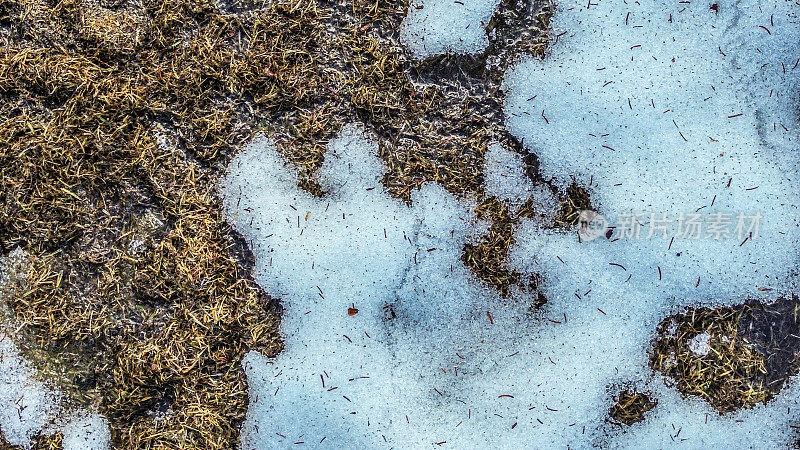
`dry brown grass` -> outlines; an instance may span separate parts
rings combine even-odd
[[[642,393],[630,390],[626,390],[619,393],[615,400],[615,403],[609,411],[609,417],[616,422],[625,425],[629,426],[644,420],[645,414],[657,406],[657,401],[651,399],[646,393]]]
[[[313,12],[286,1],[254,19],[223,18],[211,2],[124,2],[124,6],[79,2],[41,3],[2,1],[0,16],[12,18],[5,45],[0,52],[0,136],[6,144],[0,151],[0,244],[4,253],[20,245],[34,257],[26,285],[8,300],[25,337],[22,348],[44,375],[55,379],[75,405],[98,408],[111,422],[114,441],[122,448],[228,448],[234,445],[247,403],[245,380],[238,363],[245,351],[255,348],[274,355],[280,348],[277,305],[261,293],[248,274],[246,249],[225,222],[215,190],[216,168],[249,133],[246,114],[250,100],[237,98],[230,88],[245,75],[261,88],[287,89],[292,77],[263,81],[264,65],[277,64],[290,71],[305,64],[302,58],[282,55],[303,44],[282,36],[286,28],[302,34],[315,26]],[[277,46],[275,59],[248,57],[254,49],[236,50],[226,39],[245,30],[260,32]],[[166,139],[178,145],[158,145],[154,129],[167,129]],[[115,21],[124,21],[118,34],[108,32]]]
[[[60,433],[56,433],[48,436],[41,436],[35,439],[34,444],[33,442],[32,450],[61,450],[63,447],[63,435]]]
[[[736,307],[710,309],[704,308],[690,309],[685,313],[668,317],[661,322],[650,359],[651,367],[674,380],[677,389],[684,394],[699,396],[721,413],[754,406],[767,401],[780,391],[789,377],[797,374],[800,345],[798,318],[798,302],[796,298],[782,298],[771,304],[752,302]],[[689,341],[700,333],[708,333],[710,337],[710,350],[707,355],[697,355],[689,349]]]
[[[652,367],[675,380],[677,389],[684,394],[698,396],[709,402],[714,408],[721,412],[732,411],[744,407],[751,407],[767,399],[769,394],[764,383],[765,363],[763,356],[738,337],[737,326],[741,311],[729,309],[694,309],[686,314],[667,319],[659,326],[659,336],[651,361]],[[704,332],[708,333],[711,337],[709,354],[704,356],[697,355],[689,349],[688,342],[697,335]],[[672,319],[678,319],[678,325],[674,335],[670,336],[667,330]]]

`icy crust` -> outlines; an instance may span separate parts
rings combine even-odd
[[[500,0],[413,0],[409,6],[409,12],[401,26],[401,39],[409,48],[416,58],[423,59],[427,57],[445,53],[475,54],[483,51],[489,44],[485,29]]]

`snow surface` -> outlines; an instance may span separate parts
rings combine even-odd
[[[493,143],[489,147],[485,157],[485,192],[502,200],[506,200],[518,205],[524,203],[533,192],[533,188],[525,172],[525,167],[521,156],[507,149],[497,143]]]
[[[492,324],[485,313],[486,299],[497,299],[494,293],[475,282],[460,260],[462,247],[487,226],[474,221],[471,205],[461,204],[437,185],[426,185],[413,196],[413,208],[389,197],[379,182],[384,169],[377,156],[377,145],[364,137],[359,129],[350,127],[330,146],[319,177],[329,196],[319,200],[298,189],[294,171],[284,165],[273,144],[266,140],[258,140],[231,163],[232,171],[223,182],[224,203],[235,226],[256,249],[255,279],[272,295],[284,300],[282,330],[286,348],[274,361],[252,352],[245,359],[251,401],[242,434],[243,448],[271,448],[301,441],[348,448],[391,442],[423,444],[433,439],[454,440],[465,431],[453,428],[461,417],[470,414],[463,379],[494,367],[494,356],[485,351],[493,347]],[[488,411],[472,410],[472,417],[489,416]],[[494,323],[504,320],[502,310],[495,310]],[[353,317],[348,314],[348,308],[359,309]],[[473,336],[465,347],[464,335]]]
[[[605,1],[592,3],[561,1],[553,21],[557,38],[545,59],[523,62],[507,74],[507,127],[540,157],[543,171],[565,185],[574,177],[591,189],[592,201],[611,224],[620,224],[625,213],[643,212],[641,239],[624,238],[617,227],[610,238],[580,242],[577,236],[543,230],[530,221],[518,229],[510,260],[522,273],[542,273],[548,304],[544,313],[554,317],[569,315],[569,325],[535,338],[557,363],[550,380],[568,380],[583,387],[584,400],[570,399],[565,404],[582,407],[605,392],[608,380],[644,380],[648,376],[646,348],[660,319],[687,306],[734,304],[753,298],[769,299],[796,288],[798,241],[797,205],[798,77],[799,7],[795,2],[775,1],[718,2],[719,12],[715,13],[708,2]],[[699,401],[682,399],[659,382],[649,383],[659,403],[653,413],[623,434],[606,438],[610,446],[688,447],[785,448],[794,435],[788,424],[798,419],[796,382],[769,405],[720,417]],[[675,238],[658,233],[648,238],[649,213],[676,215],[698,211],[705,213],[762,214],[761,226],[756,239]],[[565,386],[552,382],[555,398]],[[565,349],[563,335],[571,336]]]
[[[256,257],[255,278],[268,293],[282,300],[285,350],[272,360],[251,351],[243,362],[250,388],[250,405],[242,433],[242,448],[283,448],[301,442],[323,448],[405,447],[508,448],[528,447],[695,448],[786,448],[796,437],[790,426],[799,420],[800,386],[793,380],[771,403],[721,417],[700,399],[685,399],[647,367],[647,350],[659,321],[686,306],[734,304],[749,298],[771,298],[795,287],[798,245],[797,182],[799,6],[787,0],[720,2],[718,14],[705,2],[605,1],[560,3],[553,21],[556,39],[546,60],[523,61],[508,74],[508,128],[540,157],[545,174],[566,185],[573,177],[590,187],[593,202],[613,225],[627,212],[660,213],[725,212],[763,215],[758,236],[743,243],[738,239],[649,237],[579,241],[577,234],[544,229],[538,221],[525,221],[517,231],[509,262],[525,274],[541,274],[548,303],[541,311],[531,311],[528,293],[502,299],[479,283],[460,261],[461,247],[487,226],[473,220],[472,204],[457,200],[438,186],[424,185],[409,207],[388,197],[379,181],[384,170],[376,155],[378,146],[354,126],[331,143],[319,177],[328,194],[320,200],[297,188],[296,170],[286,165],[269,139],[258,139],[233,161],[221,188],[229,220],[248,239]],[[650,392],[659,403],[643,422],[623,429],[607,420],[615,393],[630,386]],[[535,187],[519,185],[518,162],[494,148],[487,159],[487,188],[510,200],[521,199]]]
[[[740,247],[741,239],[703,240],[702,246],[679,237],[669,251],[661,242],[644,244],[675,282],[692,288],[699,275],[704,286],[716,279],[732,288],[716,297],[740,301],[742,295],[730,295],[757,287],[784,288],[786,268],[793,268],[798,252],[798,114],[800,7],[790,0],[719,2],[719,14],[710,9],[707,2],[649,2],[603,1],[587,9],[583,1],[561,1],[554,19],[554,33],[559,35],[545,60],[530,60],[512,69],[505,79],[509,90],[506,108],[508,128],[539,156],[544,173],[566,184],[574,177],[590,189],[594,203],[612,224],[624,223],[623,214],[640,213],[645,234],[653,214],[677,218],[681,214],[728,214],[736,226],[738,214],[762,215],[758,246],[748,242]]]
[[[29,447],[31,438],[47,427],[57,417],[60,398],[60,394],[35,378],[35,371],[21,356],[16,345],[5,333],[0,343],[0,406],[0,428],[5,438],[10,444]]]
[[[513,208],[519,208],[529,199],[533,201],[534,208],[542,223],[551,224],[558,212],[559,206],[558,200],[548,186],[544,184],[532,185],[530,180],[526,174],[526,167],[522,156],[505,148],[498,143],[492,143],[489,147],[485,156],[484,174],[485,178],[484,182],[485,192],[489,195],[505,201]]]
[[[62,428],[63,438],[63,448],[66,450],[101,450],[111,448],[111,437],[108,423],[105,418],[97,414],[77,416]]]
[[[454,53],[472,54],[482,52],[489,44],[485,29],[500,0],[413,0],[409,7],[409,12],[401,26],[401,39],[410,49],[416,58],[422,59],[439,54]]]

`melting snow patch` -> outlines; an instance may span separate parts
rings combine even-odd
[[[558,35],[546,59],[524,61],[507,74],[507,123],[510,130],[540,157],[542,171],[565,185],[575,177],[591,191],[592,199],[610,227],[607,237],[582,243],[577,236],[539,229],[534,223],[525,223],[515,236],[519,246],[512,250],[511,263],[524,273],[542,273],[549,316],[570,315],[561,335],[581,336],[581,364],[562,374],[561,361],[575,359],[575,351],[558,347],[563,338],[554,330],[541,346],[559,364],[550,374],[581,381],[586,398],[599,397],[608,380],[647,380],[647,346],[660,319],[682,307],[742,303],[749,298],[765,298],[796,288],[798,237],[798,126],[797,109],[800,7],[789,1],[719,2],[714,10],[705,2],[619,1],[589,3],[566,1],[559,3],[553,23]],[[651,387],[659,403],[652,415],[623,433],[597,426],[596,442],[625,447],[726,446],[740,447],[743,442],[758,442],[758,447],[783,448],[792,438],[789,422],[797,419],[798,390],[795,384],[770,404],[721,417],[699,400],[684,399],[658,381]],[[758,225],[742,233],[738,223],[745,216]],[[582,411],[591,403],[584,399],[569,404]],[[695,350],[705,351],[701,336]],[[689,233],[689,217],[698,225]],[[578,379],[572,370],[584,371]]]
[[[223,181],[224,202],[231,220],[256,250],[255,279],[272,295],[283,299],[284,309],[282,328],[286,349],[273,361],[251,352],[243,362],[250,387],[250,404],[241,439],[244,448],[270,448],[302,441],[350,448],[389,443],[418,445],[444,441],[469,443],[468,433],[481,431],[467,426],[456,429],[457,422],[491,416],[486,406],[468,404],[472,378],[495,370],[494,338],[487,332],[506,323],[509,330],[520,324],[507,322],[517,314],[505,313],[499,302],[490,313],[486,308],[497,296],[477,283],[460,261],[462,247],[487,226],[474,221],[472,207],[461,203],[437,185],[426,185],[413,196],[413,208],[389,197],[379,181],[384,170],[375,145],[352,126],[331,143],[319,175],[327,198],[314,198],[297,188],[294,171],[287,167],[271,142],[263,139],[255,142],[232,162],[230,175]],[[495,386],[482,397],[494,404],[500,393]]]
[[[688,341],[689,350],[698,356],[706,356],[710,351],[710,335],[706,332],[698,334]]]
[[[422,59],[431,56],[450,52],[457,53],[478,53],[485,49],[489,44],[485,29],[500,0],[414,0],[409,6],[409,12],[401,27],[401,39],[412,51],[415,57]]]
[[[485,176],[485,192],[502,200],[507,200],[516,205],[523,204],[533,192],[533,188],[525,172],[525,167],[522,157],[518,154],[508,150],[498,143],[492,143],[485,156],[486,160],[484,172]]]
[[[560,2],[553,23],[560,32],[545,60],[530,60],[514,67],[505,80],[509,90],[506,108],[509,129],[540,157],[542,171],[566,185],[574,176],[591,190],[593,203],[613,228],[610,241],[590,251],[599,253],[591,262],[616,266],[623,282],[651,283],[652,287],[641,292],[643,297],[672,297],[678,303],[741,303],[749,297],[774,297],[774,290],[785,291],[794,286],[800,243],[798,213],[798,117],[800,8],[792,1],[768,1],[719,2],[716,11],[703,2],[684,3],[604,1],[596,5],[570,1]]]
[[[648,448],[669,449],[692,449],[715,448],[746,449],[790,449],[797,438],[787,422],[796,420],[795,409],[799,407],[800,390],[796,382],[789,385],[783,393],[768,405],[721,415],[709,409],[705,402],[696,398],[683,398],[678,392],[668,387],[659,378],[647,386],[659,401],[655,409],[648,413],[644,422],[632,425],[626,434],[607,426],[606,435],[595,442],[602,446],[626,449]]]
[[[101,450],[111,448],[111,437],[108,423],[103,417],[96,414],[81,416],[75,418],[62,428],[63,438],[63,446],[64,450]]]
[[[5,438],[10,444],[29,447],[33,437],[50,425],[57,415],[60,398],[60,394],[36,379],[34,370],[21,356],[18,349],[9,336],[4,333],[4,337],[0,341],[0,407],[0,428]]]
[[[509,202],[512,207],[518,208],[531,198],[536,214],[542,219],[542,223],[551,224],[554,220],[559,208],[558,200],[546,184],[533,185],[526,173],[526,167],[522,156],[505,148],[497,143],[492,143],[485,156],[484,177],[485,190],[487,194]]]

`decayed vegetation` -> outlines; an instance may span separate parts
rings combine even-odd
[[[348,121],[359,120],[379,137],[382,156],[389,169],[385,182],[392,195],[405,199],[423,181],[437,181],[456,194],[477,196],[485,214],[496,222],[481,244],[465,251],[465,261],[482,278],[505,292],[520,278],[503,266],[516,216],[481,191],[483,153],[493,138],[520,152],[522,147],[502,129],[501,71],[521,53],[542,54],[550,10],[546,4],[505,1],[489,27],[495,31],[488,51],[471,57],[441,57],[415,64],[397,41],[398,28],[408,6],[405,1],[241,0],[0,0],[0,171],[0,254],[20,247],[31,256],[27,279],[6,299],[20,328],[20,346],[44,376],[55,381],[74,405],[97,409],[110,420],[114,443],[122,448],[228,448],[234,446],[246,406],[245,380],[238,364],[244,352],[254,348],[272,356],[280,350],[279,305],[259,291],[249,274],[253,256],[224,220],[214,184],[237,148],[258,130],[265,130],[277,140],[286,156],[302,169],[300,186],[321,195],[314,178],[327,142]],[[40,444],[58,448],[59,436],[41,437]]]

